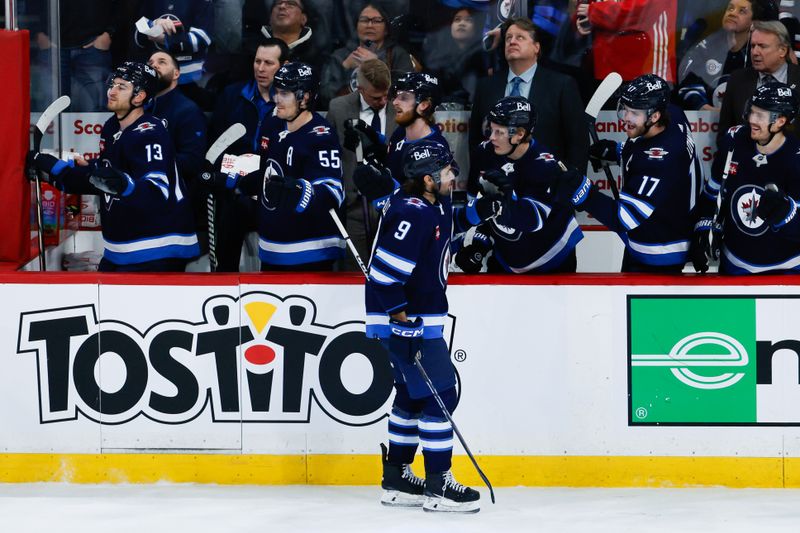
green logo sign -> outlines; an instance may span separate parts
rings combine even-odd
[[[757,385],[756,298],[695,298],[630,296],[628,302],[630,401],[630,424],[758,424]]]

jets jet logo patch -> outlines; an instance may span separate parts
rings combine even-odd
[[[311,133],[313,133],[319,136],[326,135],[330,134],[330,128],[325,126],[317,126],[311,129]]]
[[[145,132],[155,128],[155,124],[154,124],[150,122],[144,122],[140,124],[133,130],[136,131],[141,132]]]

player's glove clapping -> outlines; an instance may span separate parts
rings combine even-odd
[[[360,164],[355,167],[353,177],[354,183],[361,194],[366,197],[368,201],[372,202],[390,195],[394,192],[396,184],[389,170],[384,167],[377,167],[365,164]]]
[[[594,186],[588,178],[576,170],[572,169],[561,174],[557,179],[555,184],[554,197],[555,202],[564,205],[571,206],[577,210],[582,210],[582,206],[590,197],[594,192]]]
[[[589,148],[589,157],[593,170],[596,172],[600,170],[604,164],[619,164],[619,146],[617,142],[610,140],[599,140],[591,145]]]
[[[501,170],[495,169],[489,169],[482,174],[483,179],[496,187],[501,192],[510,198],[513,193],[514,185],[513,178]],[[485,189],[483,190],[488,193],[493,192]]]
[[[757,205],[756,212],[757,216],[763,219],[771,226],[776,228],[784,225],[792,219],[796,213],[797,205],[791,198],[777,188],[779,187],[771,183],[766,185],[764,192],[762,193]]]
[[[470,244],[463,247],[455,254],[455,264],[465,273],[472,274],[479,273],[483,266],[484,259],[492,248],[491,240],[487,235],[476,231]]]
[[[349,120],[345,122],[344,142],[343,145],[348,150],[355,152],[359,144],[362,146],[364,159],[385,165],[386,153],[386,148],[376,130],[362,120]]]
[[[103,192],[115,196],[129,196],[135,188],[135,184],[129,175],[125,173],[108,166],[101,166],[93,169],[89,177],[89,181],[94,187]]]
[[[388,341],[389,351],[402,360],[413,363],[417,353],[421,352],[423,345],[424,327],[422,318],[418,317],[413,321],[402,321],[392,318],[389,323],[391,334]]]
[[[314,195],[314,190],[312,185],[305,179],[297,179],[286,177],[273,176],[264,182],[264,187],[263,191],[264,197],[270,207],[283,207],[291,209],[299,213],[304,212],[310,204]]]

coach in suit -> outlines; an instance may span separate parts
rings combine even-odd
[[[508,19],[503,28],[505,56],[510,69],[478,81],[470,121],[470,146],[475,146],[484,140],[483,121],[494,104],[504,96],[524,96],[533,104],[539,117],[533,133],[534,139],[543,144],[568,165],[585,173],[588,159],[589,134],[577,85],[571,77],[548,69],[538,64],[538,57],[541,46],[538,40],[537,30],[530,20],[523,18]]]
[[[388,105],[388,93],[391,82],[391,74],[386,64],[377,58],[363,62],[357,72],[358,91],[335,98],[330,101],[327,119],[336,130],[341,146],[345,144],[345,122],[349,119],[360,119],[375,130],[387,140],[397,127],[393,108]],[[369,257],[371,245],[366,230],[363,202],[353,180],[353,173],[356,166],[355,152],[344,150],[342,155],[345,196],[345,225],[361,257],[365,259]],[[358,271],[359,267],[348,253],[344,263],[345,270]],[[377,224],[377,214],[372,207],[368,207],[370,218],[370,227],[374,230]]]
[[[743,114],[748,101],[759,86],[769,81],[777,80],[795,89],[800,88],[800,67],[787,61],[789,54],[793,53],[789,36],[785,26],[780,21],[755,21],[750,41],[752,66],[734,71],[729,77],[721,106],[717,142],[723,137],[729,128],[744,123]]]

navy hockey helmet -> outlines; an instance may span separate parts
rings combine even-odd
[[[441,182],[441,172],[447,167],[454,164],[453,156],[449,149],[436,142],[430,141],[424,141],[416,143],[404,153],[402,163],[403,174],[406,179],[413,179],[422,180],[424,176],[429,175],[433,178],[437,185]]]
[[[158,91],[159,83],[159,78],[158,74],[154,68],[144,63],[138,62],[125,62],[116,68],[109,76],[107,82],[108,89],[112,87],[113,81],[118,78],[122,79],[131,83],[133,90],[132,96],[135,97],[142,89],[146,94],[146,98],[143,105],[153,99]]]
[[[392,100],[399,92],[409,92],[414,94],[417,105],[428,98],[431,102],[430,112],[439,104],[441,98],[438,78],[430,74],[414,72],[407,72],[399,77],[391,87],[389,95]]]
[[[497,102],[489,112],[486,118],[486,122],[498,124],[509,128],[509,135],[514,135],[515,128],[523,126],[530,135],[536,126],[537,117],[536,110],[532,103],[525,98],[520,96],[509,96],[501,99]]]
[[[646,111],[648,119],[654,112],[658,111],[663,113],[666,109],[669,102],[670,94],[670,90],[666,81],[659,77],[653,74],[646,74],[636,78],[625,85],[622,89],[619,99],[619,105],[618,110],[624,105],[632,109],[641,110]]]
[[[773,123],[780,116],[785,116],[788,122],[792,122],[796,115],[800,104],[797,93],[794,89],[783,83],[775,81],[771,81],[760,86],[756,90],[745,109],[745,122],[753,105],[770,112],[770,122]]]
[[[273,88],[293,92],[298,102],[301,102],[305,94],[309,94],[308,109],[312,109],[317,97],[319,90],[319,81],[310,65],[300,62],[290,62],[281,66],[276,73],[273,80]]]

